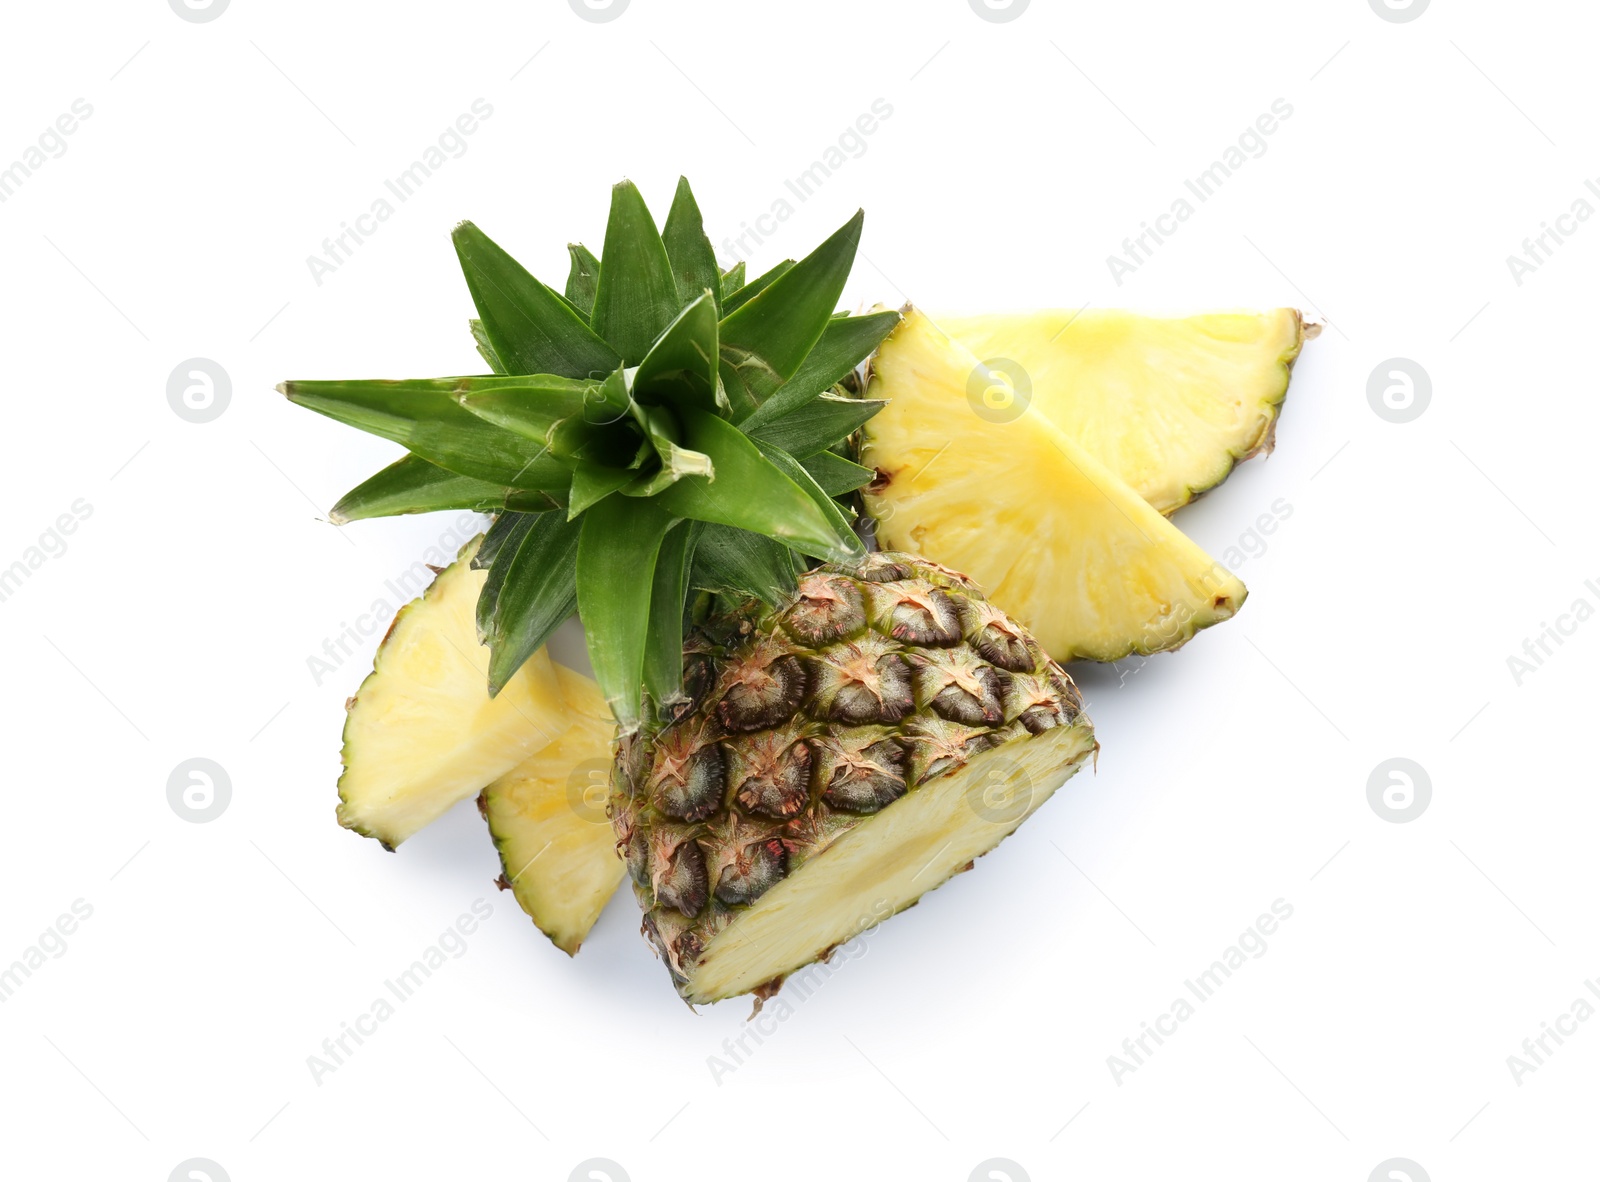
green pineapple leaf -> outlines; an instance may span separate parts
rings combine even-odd
[[[673,518],[653,500],[612,496],[589,509],[582,518],[576,570],[577,600],[584,623],[588,652],[599,686],[624,734],[637,728],[655,567],[661,543]]]
[[[756,296],[773,282],[795,266],[797,261],[786,258],[769,270],[736,291],[723,301],[724,316],[730,314]]]
[[[653,472],[646,472],[622,490],[628,496],[653,497],[681,478],[687,476],[710,478],[715,474],[714,463],[704,453],[678,446],[677,437],[681,434],[673,414],[661,408],[642,407],[635,404],[635,416],[642,426],[659,465]]]
[[[496,595],[490,638],[489,694],[494,697],[562,622],[577,609],[576,567],[581,525],[558,513],[544,513],[530,519],[533,524],[523,532]]]
[[[731,526],[771,537],[799,551],[830,560],[848,560],[854,552],[855,537],[842,535],[806,492],[770,462],[750,439],[724,420],[701,412],[686,412],[681,415],[685,428],[685,442],[690,448],[708,455],[715,466],[715,479],[688,479],[677,481],[653,499],[672,515]]]
[[[802,465],[830,496],[838,497],[871,483],[876,476],[874,469],[861,466],[830,451],[822,451],[801,460]]]
[[[467,283],[493,351],[510,372],[522,374],[552,373],[575,377],[598,376],[616,368],[620,359],[610,345],[597,335],[565,299],[536,279],[471,222],[462,222],[451,234]]]
[[[456,392],[474,383],[514,383],[516,379],[479,377],[405,380],[305,381],[283,383],[278,389],[292,401],[357,428],[406,446],[413,454],[460,475],[519,489],[565,490],[569,478],[564,468],[536,442],[496,427],[462,408],[455,399]]]
[[[771,606],[777,606],[797,588],[795,553],[772,539],[731,527],[711,524],[706,526],[694,554],[690,584],[695,588],[738,597],[755,595]]]
[[[741,287],[745,285],[746,265],[745,260],[741,260],[722,273],[719,288],[720,297],[724,301],[732,295]]]
[[[900,313],[891,311],[857,316],[838,316],[830,319],[821,337],[794,375],[771,397],[740,423],[742,430],[749,432],[794,412],[841,381],[874,350],[900,320]]]
[[[501,547],[525,514],[511,511],[498,514],[485,532],[471,562],[472,569],[485,569],[491,566]]]
[[[495,634],[495,617],[500,593],[522,541],[538,519],[532,514],[510,513],[502,516],[485,536],[474,559],[474,565],[489,571],[477,602],[475,612],[476,633],[480,644],[490,644]]]
[[[508,381],[501,380],[494,385],[477,384],[458,393],[455,398],[465,410],[491,424],[540,443],[545,442],[552,427],[560,421],[583,412],[596,397],[597,383],[589,379],[566,378],[553,375],[533,375]]]
[[[471,318],[468,323],[478,352],[489,366],[492,373],[504,375],[509,372],[495,350],[481,319]]]
[[[719,332],[723,379],[738,419],[775,393],[797,371],[830,322],[849,273],[862,229],[863,213],[859,212],[807,257],[722,321]]]
[[[693,554],[705,524],[697,521],[682,521],[670,528],[664,538],[656,563],[652,584],[643,675],[645,690],[658,705],[672,702],[682,696],[684,602],[688,592]]]
[[[638,365],[678,312],[679,300],[672,268],[661,238],[640,193],[630,180],[614,186],[591,323],[595,331],[604,337],[630,367]]]
[[[751,438],[782,448],[799,460],[832,447],[845,439],[886,405],[884,401],[840,397],[830,394],[824,394],[810,400],[797,410],[749,432]]]
[[[599,261],[582,243],[570,243],[568,247],[570,265],[564,293],[566,300],[587,318],[591,315],[600,267]]]
[[[680,305],[688,304],[709,289],[714,293],[714,301],[720,303],[720,280],[711,243],[704,232],[702,216],[687,179],[681,176],[662,233],[662,238],[675,280]]]
[[[559,507],[561,499],[549,492],[504,487],[448,471],[409,453],[346,493],[329,513],[330,520],[339,525],[358,520],[453,509],[492,512],[510,509],[538,512]]]
[[[701,410],[716,414],[726,406],[725,398],[719,403],[717,354],[718,320],[715,302],[709,291],[702,291],[678,315],[654,343],[635,371],[631,386],[632,397],[643,403]]]

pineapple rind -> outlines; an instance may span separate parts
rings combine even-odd
[[[558,664],[555,668],[569,713],[567,730],[555,741],[486,787],[478,800],[502,864],[501,887],[511,889],[520,907],[558,948],[574,956],[625,874],[604,809],[604,796],[595,802],[578,795],[586,787],[577,782],[592,771],[600,776],[601,787],[610,762],[615,723],[594,680]]]
[[[337,816],[341,825],[392,848],[562,734],[564,709],[553,663],[543,649],[534,654],[494,699],[487,694],[488,649],[476,640],[475,603],[488,572],[472,570],[470,561],[481,539],[474,537],[420,597],[401,608],[374,656],[374,669],[347,704]]]
[[[1019,364],[1030,377],[1032,405],[1165,515],[1221,483],[1239,462],[1272,450],[1275,427],[1306,332],[1300,312],[1286,307],[1266,312],[1217,313],[1163,320],[1119,310],[1054,311],[938,318],[939,327],[982,359],[1007,358]]]
[[[1073,682],[1023,629],[985,601],[972,580],[912,554],[877,553],[857,567],[824,566],[801,578],[797,593],[775,609],[750,600],[701,625],[686,645],[686,702],[671,716],[621,739],[613,775],[611,817],[644,917],[644,931],[662,957],[680,994],[694,1004],[754,990],[768,996],[783,977],[856,932],[867,910],[880,919],[904,908],[1009,834],[1095,746]],[[974,805],[955,826],[935,808],[931,785],[999,758],[1028,770],[1028,807],[993,818]],[[940,825],[946,829],[921,878],[880,896],[878,879],[897,872],[896,851],[909,852]],[[777,899],[770,932],[753,957],[716,952],[734,922],[762,914]],[[815,893],[804,885],[812,867],[849,867],[862,889]],[[697,966],[727,958],[727,975],[703,979]],[[885,835],[884,846],[848,837],[861,830]],[[857,848],[863,856],[822,854]]]

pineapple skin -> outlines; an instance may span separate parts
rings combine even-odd
[[[697,989],[695,968],[717,937],[778,883],[793,879],[846,835],[892,807],[907,808],[928,784],[963,769],[977,755],[1071,727],[1080,741],[1065,780],[1097,746],[1076,685],[1027,632],[991,605],[967,577],[909,554],[877,552],[855,567],[827,564],[802,577],[797,594],[776,610],[753,600],[699,627],[685,642],[686,699],[662,719],[618,739],[609,814],[643,917],[643,932],[666,965],[681,996],[694,1005],[752,990],[762,1000],[776,992],[784,976],[830,954],[834,945],[815,947],[797,963],[776,965],[771,978],[722,992]],[[875,920],[902,909],[972,862],[966,861],[894,905],[874,902]],[[985,852],[1021,823],[996,828],[979,853]]]

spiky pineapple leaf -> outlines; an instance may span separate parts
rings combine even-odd
[[[485,569],[491,566],[494,559],[521,519],[525,515],[517,512],[505,512],[497,515],[484,535],[471,561],[471,569]]]
[[[491,557],[481,563],[489,570],[475,608],[475,624],[479,644],[490,644],[495,632],[495,617],[500,593],[522,541],[535,524],[537,518],[531,514],[511,513],[503,516],[490,531],[491,536],[497,532],[497,527],[504,523],[506,527],[499,531],[498,540],[486,535],[485,542],[495,541],[491,549]],[[474,559],[474,565],[478,565],[484,548],[480,543],[479,555]]]
[[[502,584],[498,587],[490,637],[489,694],[494,697],[555,629],[577,609],[576,568],[581,523],[566,520],[562,513],[543,513],[532,519],[532,526],[522,533]]]
[[[773,282],[795,266],[797,261],[786,258],[764,273],[737,290],[723,302],[724,315],[730,314],[756,296]]]
[[[796,587],[797,561],[793,551],[772,539],[727,526],[708,524],[696,548],[691,573],[691,584],[698,589],[738,596],[755,595],[771,606],[778,606]]]
[[[741,260],[722,273],[719,288],[720,299],[725,300],[733,294],[741,287],[745,285],[746,265],[745,260]]]
[[[669,703],[682,695],[684,605],[688,590],[693,554],[705,524],[697,521],[681,521],[669,529],[661,545],[653,577],[649,610],[650,614],[643,668],[645,690],[657,704]]]
[[[459,404],[476,417],[542,444],[556,423],[582,412],[594,397],[597,383],[589,379],[568,378],[551,375],[532,375],[518,378],[513,382],[467,389],[457,395]]]
[[[639,478],[634,470],[613,468],[592,461],[580,460],[574,469],[569,497],[568,518],[574,519],[606,497]]]
[[[685,445],[708,456],[715,466],[715,479],[690,478],[678,481],[653,499],[667,512],[680,517],[732,526],[774,538],[801,552],[825,559],[847,560],[852,554],[854,538],[841,535],[808,494],[768,460],[750,439],[725,420],[700,412],[682,412]]]
[[[748,432],[794,412],[841,381],[875,349],[900,320],[899,312],[889,311],[858,316],[838,316],[830,319],[817,343],[807,355],[800,367],[784,386],[741,422],[741,427]]]
[[[279,390],[296,403],[357,428],[401,444],[420,457],[453,472],[497,484],[523,489],[564,490],[568,482],[567,471],[536,442],[499,428],[465,410],[455,399],[458,392],[481,384],[516,383],[516,378],[479,377],[410,380],[294,381],[281,384]]]
[[[605,374],[616,368],[620,360],[615,350],[597,335],[566,300],[531,275],[520,264],[470,222],[462,222],[451,235],[466,281],[494,353],[513,374],[558,374],[577,377]]]
[[[600,268],[599,260],[581,243],[570,243],[567,248],[570,256],[569,272],[564,291],[566,300],[580,311],[586,319],[592,311]]]
[[[796,459],[777,446],[755,440],[763,455],[780,471],[804,491],[832,524],[835,532],[852,543],[850,560],[857,561],[865,558],[866,552],[850,521],[841,508]]]
[[[645,430],[648,443],[659,463],[655,471],[643,473],[632,483],[622,489],[625,495],[640,497],[653,497],[681,478],[688,476],[709,478],[715,475],[715,466],[708,455],[678,445],[678,437],[681,433],[674,416],[666,409],[634,405],[635,418]]]
[[[471,318],[468,323],[478,352],[493,373],[502,375],[509,372],[495,350],[481,319]]]
[[[871,483],[877,474],[873,469],[864,467],[830,451],[823,451],[801,460],[802,465],[830,496],[838,497]]]
[[[653,500],[610,496],[587,511],[581,520],[576,579],[579,610],[585,626],[587,647],[597,682],[624,734],[636,728],[639,720],[640,697],[649,624],[649,604],[659,549],[672,517]]]
[[[590,320],[595,331],[604,337],[630,367],[639,364],[679,310],[676,281],[663,242],[641,194],[630,180],[614,186],[594,305]]]
[[[631,390],[634,398],[646,404],[665,405],[717,413],[725,404],[718,401],[717,362],[718,319],[716,303],[708,290],[695,296],[653,344],[633,375]]]
[[[860,211],[807,257],[722,321],[719,334],[723,379],[737,417],[742,417],[778,390],[797,371],[830,322],[852,265],[864,220]]]
[[[456,509],[490,512],[512,509],[538,512],[559,507],[559,498],[549,492],[510,488],[450,472],[409,453],[346,493],[328,514],[334,525],[382,517]]]
[[[748,432],[753,439],[782,448],[799,460],[828,449],[846,438],[886,405],[885,401],[840,397],[830,394],[824,394],[808,401],[797,410]]]
[[[704,231],[702,215],[686,178],[680,177],[671,207],[662,231],[662,238],[675,280],[680,305],[689,303],[708,290],[714,293],[714,301],[720,306],[720,280],[711,243]]]

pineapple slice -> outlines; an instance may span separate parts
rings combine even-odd
[[[988,363],[1004,357],[1018,364],[1030,380],[1032,406],[1162,513],[1170,513],[1221,482],[1238,462],[1272,449],[1276,421],[1303,339],[1315,336],[1295,309],[1281,308],[1269,312],[1208,314],[1181,319],[1156,319],[1118,310],[1044,311],[1023,314],[939,318],[939,327]]]
[[[595,681],[559,665],[556,669],[569,713],[569,725],[561,737],[486,787],[478,801],[501,858],[503,870],[499,885],[512,890],[518,903],[557,947],[573,956],[621,881],[624,869],[606,813],[614,722]]]
[[[1015,406],[1008,412],[979,414],[968,401],[973,374],[986,375],[975,356],[919,313],[909,309],[903,322],[880,347],[867,397],[889,399],[889,405],[865,425],[861,462],[878,470],[865,498],[884,547],[912,551],[968,574],[988,591],[991,601],[1031,630],[1053,658],[1105,660],[1178,648],[1198,630],[1231,617],[1246,598],[1246,587],[1034,406]]]
[[[532,656],[494,699],[486,692],[490,650],[477,641],[474,607],[488,572],[470,568],[480,539],[472,539],[420,598],[401,608],[375,655],[374,669],[347,705],[337,816],[342,825],[392,848],[560,736],[565,728],[565,707],[555,668],[543,648]]]

